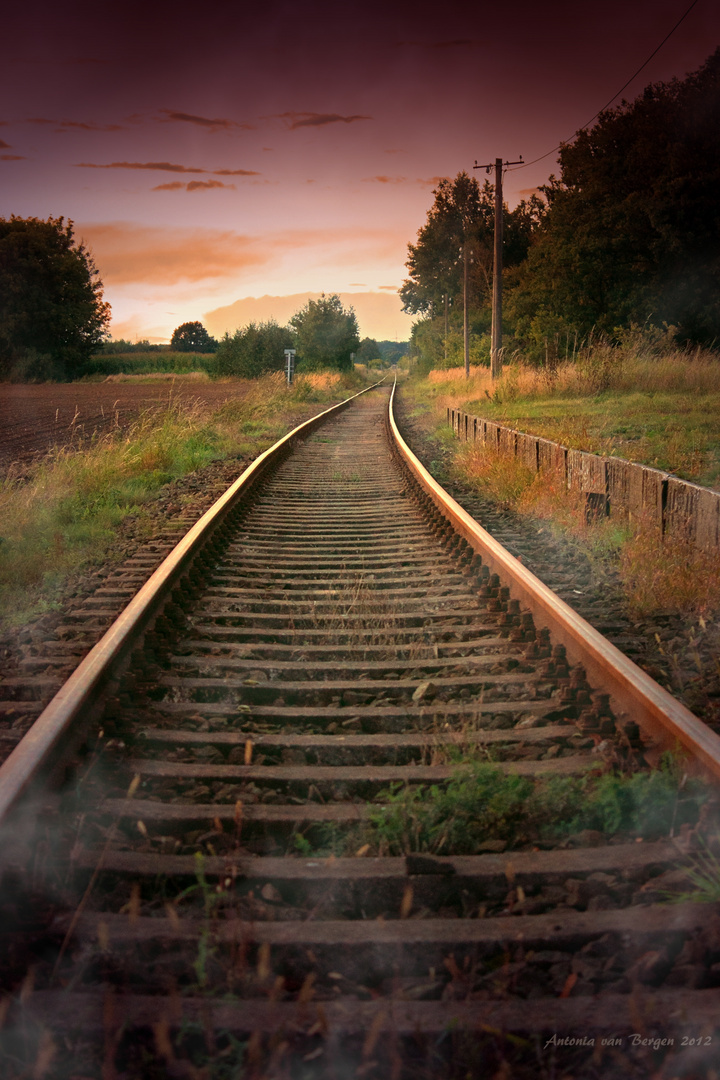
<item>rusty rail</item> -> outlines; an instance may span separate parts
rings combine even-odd
[[[408,447],[398,430],[393,411],[396,384],[390,397],[389,416],[390,429],[402,458],[411,472],[439,509],[489,566],[510,588],[512,596],[531,611],[538,625],[547,625],[554,639],[565,645],[570,660],[586,667],[589,680],[611,694],[615,714],[619,719],[632,720],[655,740],[658,750],[675,749],[678,743],[715,777],[720,777],[720,737],[627,657],[537,578],[474,520],[434,479]]]
[[[293,441],[308,434],[332,415],[346,408],[353,400],[380,384],[383,379],[311,418],[293,429],[255,459],[233,484],[194,525],[151,576],[100,640],[85,657],[5,761],[0,768],[0,822],[4,820],[30,785],[49,765],[63,740],[78,721],[88,719],[82,714],[90,710],[93,700],[139,641],[139,636],[148,629],[170,592],[190,566],[193,558],[241,497],[274,461],[293,445]]]

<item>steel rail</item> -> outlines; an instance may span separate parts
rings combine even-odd
[[[332,415],[348,407],[352,401],[383,383],[382,379],[297,426],[256,458],[238,478],[190,529],[140,589],[99,641],[90,651],[52,699],[0,768],[0,822],[4,821],[33,782],[48,766],[64,738],[94,700],[95,696],[159,611],[168,594],[191,565],[192,560],[238,500],[276,459],[298,438],[308,434]]]
[[[675,749],[679,742],[699,764],[716,777],[720,777],[720,737],[626,656],[525,567],[471,517],[441,486],[423,466],[407,445],[398,429],[393,409],[397,380],[395,380],[388,407],[389,427],[399,453],[412,474],[445,517],[510,589],[511,596],[530,610],[538,626],[547,625],[554,640],[564,645],[569,659],[584,666],[590,682],[610,694],[616,717],[636,722],[641,730],[656,740],[657,749]]]

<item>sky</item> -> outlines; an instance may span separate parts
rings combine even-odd
[[[437,179],[496,159],[531,161],[572,137],[639,68],[691,4],[691,0],[553,0],[505,3],[410,0],[278,0],[199,3],[127,0],[123,5],[29,0],[4,13],[3,30],[6,43],[0,80],[0,217],[69,217],[95,258],[113,312],[112,337],[166,341],[179,323],[199,319],[214,327],[287,309],[287,297],[325,292],[356,298],[362,337],[407,339],[412,319],[401,312],[397,290],[406,276],[407,247],[424,223]],[[695,71],[720,43],[720,7],[715,0],[697,0],[689,15],[623,95],[630,101],[650,82],[665,81]],[[503,192],[510,207],[558,171],[555,152],[526,168],[507,170]]]

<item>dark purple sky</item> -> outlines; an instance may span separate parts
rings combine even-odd
[[[689,6],[689,0],[609,0],[601,5],[557,0],[511,3],[291,2],[193,4],[131,2],[106,8],[86,2],[37,3],[30,0],[4,15],[3,86],[0,138],[0,215],[72,217],[94,252],[114,310],[113,335],[167,337],[177,324],[244,297],[320,291],[372,293],[386,302],[403,280],[406,248],[425,219],[435,180],[496,157],[533,159],[574,134],[636,70]],[[713,0],[699,0],[689,16],[624,95],[631,99],[649,82],[682,76],[700,66],[720,42],[720,6]],[[534,166],[507,174],[504,193],[511,204],[558,169],[553,155]],[[407,335],[409,319],[379,313],[376,326],[370,313],[360,331],[380,337]]]

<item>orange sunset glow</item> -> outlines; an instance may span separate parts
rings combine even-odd
[[[167,341],[178,323],[201,318],[217,332],[232,328],[232,319],[287,317],[288,299],[337,291],[356,306],[362,336],[406,339],[412,323],[395,292],[405,278],[407,247],[423,224],[437,179],[500,156],[531,162],[569,138],[601,108],[653,51],[689,5],[672,0],[579,4],[561,0],[540,4],[447,3],[365,2],[181,5],[152,1],[104,7],[77,0],[62,5],[31,1],[6,13],[3,104],[0,120],[1,216],[68,216],[93,253],[113,310],[112,336]],[[623,95],[630,100],[649,82],[680,77],[699,66],[720,41],[720,8],[709,0],[701,0]],[[552,152],[535,164],[507,173],[504,193],[511,206],[558,170]]]

